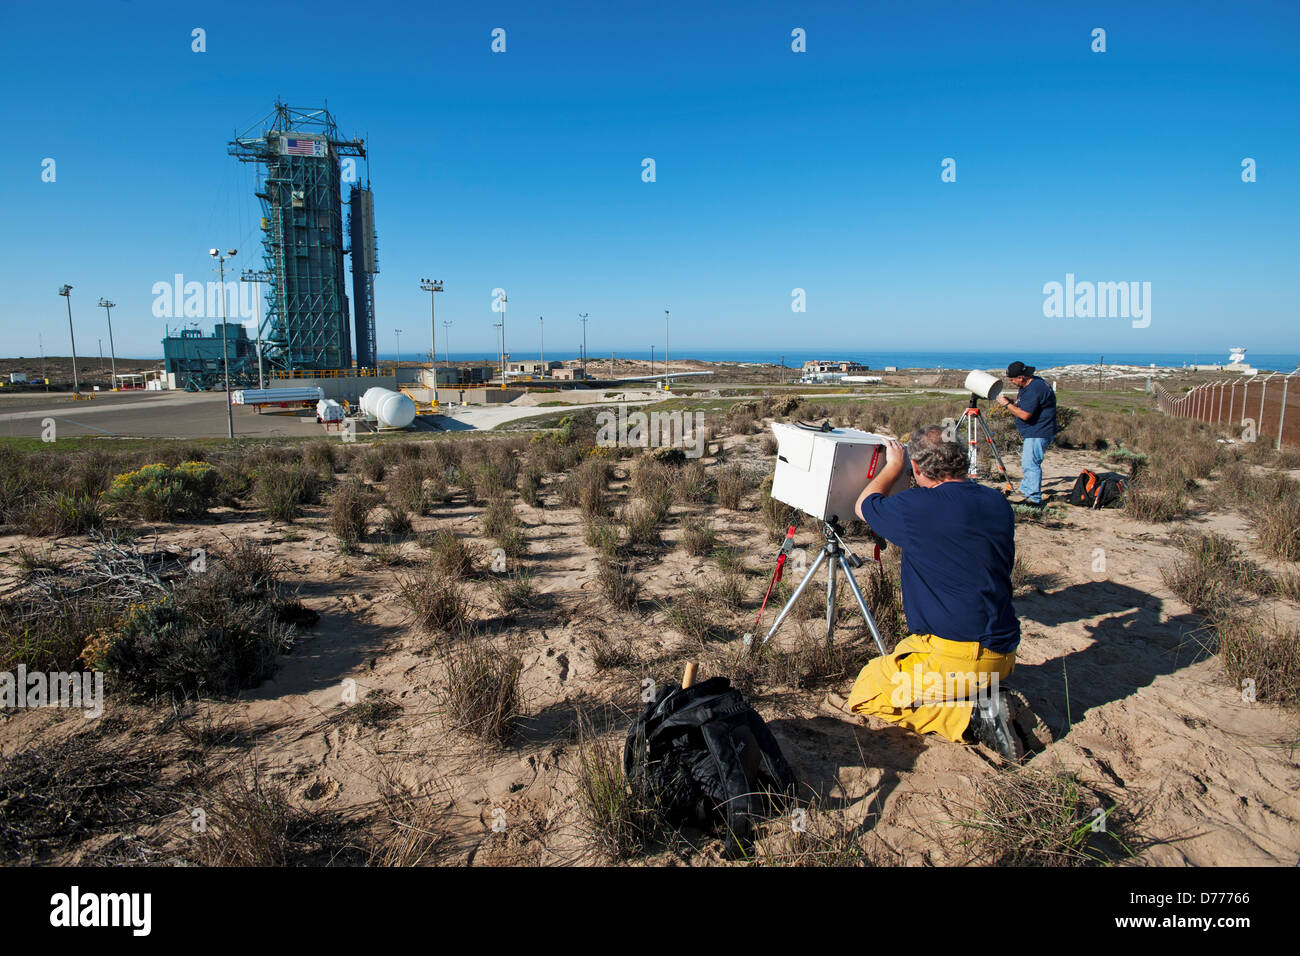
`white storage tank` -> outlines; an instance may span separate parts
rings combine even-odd
[[[381,428],[400,429],[409,427],[413,422],[416,412],[415,406],[411,399],[405,395],[382,387],[374,387],[367,390],[362,396],[360,402],[361,411],[368,417],[374,418]]]

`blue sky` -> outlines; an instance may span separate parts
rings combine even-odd
[[[80,352],[105,335],[98,297],[112,298],[119,355],[159,355],[164,320],[152,316],[153,284],[183,272],[187,280],[214,280],[209,246],[238,246],[235,269],[260,265],[253,169],[226,156],[226,142],[268,113],[277,96],[293,106],[330,106],[344,134],[369,140],[381,266],[376,295],[380,350],[429,348],[428,300],[418,278],[442,278],[438,318],[452,320],[452,352],[495,351],[491,289],[506,288],[512,351],[535,351],[538,315],[546,316],[547,352],[572,353],[581,336],[577,313],[590,312],[589,351],[644,350],[662,341],[663,309],[672,310],[674,355],[696,348],[1093,349],[1101,352],[1297,350],[1300,183],[1300,7],[1293,3],[700,3],[296,4],[38,3],[9,0],[0,47],[8,146],[0,158],[5,354],[67,353],[67,317],[56,287],[71,282]],[[1070,273],[1080,280],[1151,282],[1152,324],[1043,317],[1043,284]],[[1258,182],[1241,182],[1242,158],[1257,160]],[[940,182],[943,158],[957,160],[957,182]],[[191,52],[193,27],[206,29],[207,53]],[[791,52],[793,28],[806,30],[807,53]],[[506,53],[492,53],[490,32],[506,29]],[[792,289],[806,290],[807,312],[791,312]],[[1106,29],[1106,53],[1091,52],[1093,28]],[[643,158],[655,159],[657,182],[642,182]],[[42,182],[43,159],[56,160],[56,182]]]

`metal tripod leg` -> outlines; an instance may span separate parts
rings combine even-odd
[[[841,553],[838,557],[849,586],[857,602],[879,651],[882,656],[887,653],[883,638],[852,572],[846,557]]]
[[[833,644],[833,637],[836,609],[836,584],[837,558],[842,558],[842,554],[837,551],[829,555],[830,559],[827,564],[828,572],[827,595],[826,630],[826,641],[828,648]]]
[[[1007,491],[1011,491],[1011,486],[1005,465],[1001,456],[998,448],[987,426],[981,417],[977,419],[979,428],[983,433],[987,440],[994,454],[1003,478]]]
[[[765,644],[776,631],[792,609],[807,586],[812,580],[816,571],[826,559],[828,552],[824,546],[814,562],[808,570],[798,586],[777,617],[761,643]]]
[[[773,623],[760,644],[766,644],[775,633],[793,608],[823,562],[830,556],[831,560],[828,565],[827,632],[828,644],[832,642],[835,610],[836,572],[837,564],[845,576],[879,652],[883,655],[887,653],[883,637],[871,613],[854,575],[847,556],[837,548],[832,550],[829,545],[822,549],[802,580]]]
[[[968,477],[972,479],[976,478],[978,474],[978,452],[977,448],[978,438],[974,417],[968,408],[963,416],[966,420],[968,448]]]

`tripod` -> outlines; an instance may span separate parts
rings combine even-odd
[[[828,562],[826,637],[828,647],[832,642],[836,608],[837,568],[842,572],[881,654],[887,653],[882,636],[851,570],[862,565],[863,561],[849,550],[842,539],[843,530],[839,525],[835,516],[824,521],[823,530],[825,544],[790,598],[782,609],[761,643],[766,644],[783,622],[793,608],[823,562]]]
[[[962,417],[967,427],[968,455],[968,477],[975,480],[978,476],[978,447],[979,435],[982,434],[990,447],[996,460],[1001,473],[1006,492],[1009,494],[1012,490],[1005,466],[997,446],[980,412],[978,405],[979,397],[972,393],[968,405]]]

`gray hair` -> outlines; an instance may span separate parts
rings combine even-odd
[[[965,476],[968,468],[968,452],[965,444],[957,439],[955,427],[934,424],[926,426],[914,432],[906,447],[909,455],[922,475],[933,480],[943,480]]]

